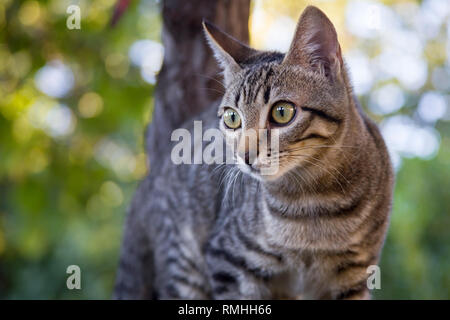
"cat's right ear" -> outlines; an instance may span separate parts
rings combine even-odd
[[[335,29],[332,23],[321,10],[313,6],[308,6],[302,14],[299,20],[291,46],[284,59],[283,63],[287,64],[300,65],[318,72],[332,79],[338,77],[343,67],[343,62],[340,47]]]
[[[234,75],[242,69],[240,64],[256,53],[257,51],[249,47],[233,37],[227,34],[211,23],[205,20],[203,20],[202,24],[208,43],[211,48],[223,71],[225,86],[229,84]]]

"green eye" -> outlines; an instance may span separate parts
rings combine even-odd
[[[239,128],[241,125],[241,120],[239,115],[235,110],[231,108],[227,108],[224,113],[223,118],[225,124],[228,128],[235,129]]]
[[[286,124],[290,121],[291,121],[295,114],[295,108],[291,103],[285,102],[279,102],[273,106],[272,109],[271,113],[272,119],[275,123],[280,124]]]

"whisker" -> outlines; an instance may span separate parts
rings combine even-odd
[[[197,76],[202,77],[204,78],[213,80],[221,85],[221,87],[225,88],[222,82],[217,79],[213,77],[202,74],[199,74],[197,73],[193,75]]]
[[[236,173],[232,183],[232,199],[234,202],[235,198],[235,189],[236,183],[239,179],[242,173],[242,171],[241,170],[237,170],[237,173]]]
[[[309,156],[307,155],[287,155],[287,157],[303,157],[302,160],[323,170],[324,170],[333,177],[333,178],[339,185],[343,193],[346,193],[342,185],[337,177],[330,171],[324,166],[321,166],[321,165],[307,159],[304,158]],[[339,171],[338,173],[348,182],[348,181]],[[315,160],[320,162],[321,163],[318,159],[315,159]]]
[[[289,171],[288,172],[288,177],[290,178],[294,178],[295,182],[296,182],[295,184],[299,186],[301,190],[302,194],[304,194],[305,193],[303,188],[303,184],[307,183],[306,182],[301,175],[295,173],[295,172],[291,170]],[[300,178],[301,180],[301,181],[299,180]]]
[[[332,169],[344,179],[347,184],[351,184],[350,183],[346,177],[340,172],[340,170],[334,167],[329,167],[327,168]],[[291,155],[294,156],[299,156],[308,157],[313,159],[324,165],[325,168],[328,165],[319,159],[313,156],[309,155]]]
[[[338,145],[315,145],[311,146],[308,146],[292,148],[286,149],[286,151],[296,151],[312,149],[327,148],[333,148],[337,149],[346,148],[360,149],[360,147],[352,146],[348,146],[342,145],[344,146]]]
[[[204,90],[208,90],[212,91],[217,92],[223,95],[224,93],[225,95],[225,91],[222,91],[214,88],[200,87],[200,89]]]

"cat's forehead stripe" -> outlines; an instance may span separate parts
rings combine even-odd
[[[257,67],[249,68],[246,72],[239,86],[239,90],[235,97],[236,103],[239,101],[241,94],[244,96],[243,103],[248,104],[255,102],[261,90],[263,90],[264,94],[264,103],[268,102],[270,96],[271,88],[272,84],[270,80],[275,74],[272,63],[267,64],[259,65]]]

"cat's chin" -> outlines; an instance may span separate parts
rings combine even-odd
[[[260,174],[259,170],[253,168],[253,167],[243,164],[238,164],[237,166],[242,173],[246,174],[251,177],[257,180],[262,181],[264,181],[263,180]]]
[[[284,174],[278,170],[274,173],[271,173],[269,169],[267,168],[258,169],[248,165],[240,164],[238,165],[237,165],[240,171],[257,180],[261,182],[266,183],[276,182],[283,178]]]

